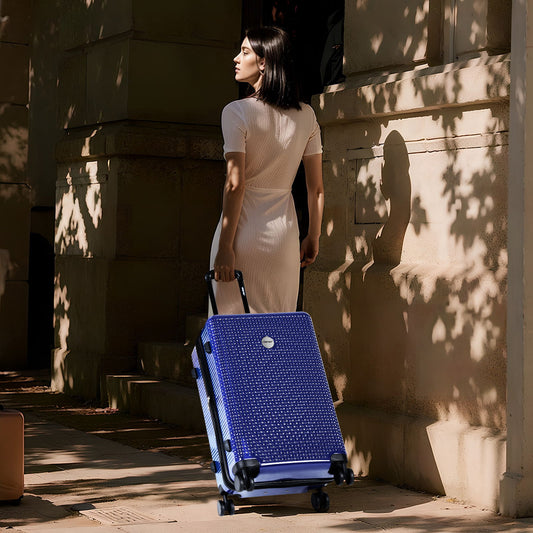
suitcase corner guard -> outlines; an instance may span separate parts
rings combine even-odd
[[[232,469],[232,473],[234,474],[234,483],[235,487],[238,492],[254,490],[254,478],[258,476],[260,469],[260,462],[256,459],[244,459],[235,464]]]

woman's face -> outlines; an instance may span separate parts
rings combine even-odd
[[[248,38],[245,38],[241,46],[241,51],[233,60],[235,64],[235,77],[236,81],[249,83],[251,85],[257,90],[260,84],[261,78],[261,73],[264,68],[264,58],[260,58],[253,50],[250,45]]]

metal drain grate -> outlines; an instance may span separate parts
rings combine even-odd
[[[79,511],[82,515],[106,525],[122,525],[146,523],[152,523],[161,522],[161,521],[153,517],[139,513],[125,507],[111,507],[113,508],[89,509]]]

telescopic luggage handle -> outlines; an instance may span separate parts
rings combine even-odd
[[[211,303],[213,314],[216,315],[218,314],[218,310],[215,299],[212,282],[214,279],[214,270],[210,270],[205,276],[208,287],[209,298]],[[241,296],[245,313],[250,313],[250,311],[248,303],[244,284],[242,272],[238,270],[235,270],[234,273],[239,286]]]

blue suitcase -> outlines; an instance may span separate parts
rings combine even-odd
[[[310,315],[303,312],[250,315],[241,271],[235,271],[246,314],[236,315],[218,315],[212,286],[213,270],[206,275],[213,313],[199,337],[192,355],[194,376],[198,386],[213,462],[211,466],[223,499],[218,502],[218,515],[234,514],[235,504],[231,497],[252,497],[306,492],[315,489],[311,497],[312,507],[318,511],[328,511],[330,497],[321,489],[333,480],[338,484],[354,482],[354,474],[347,466],[347,456]]]

